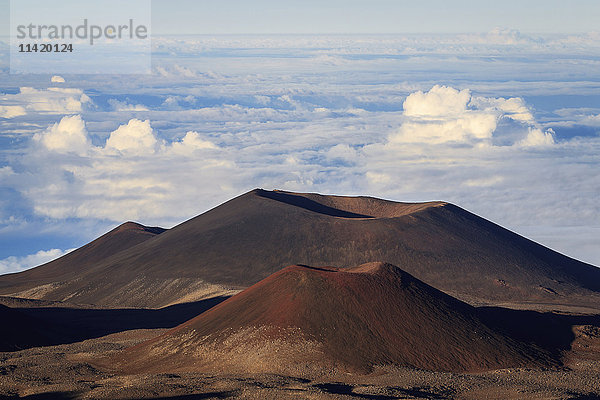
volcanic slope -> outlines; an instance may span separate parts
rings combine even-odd
[[[368,197],[328,196],[256,189],[231,200],[146,241],[121,251],[106,259],[63,273],[57,264],[61,259],[27,272],[27,276],[44,278],[27,280],[25,273],[0,278],[0,294],[14,294],[15,289],[34,291],[41,287],[46,288],[39,298],[106,305],[157,307],[180,301],[204,285],[209,292],[212,286],[243,289],[263,279],[284,266],[294,264],[356,266],[376,259],[394,264],[428,284],[462,300],[476,304],[532,303],[567,306],[576,305],[600,308],[600,269],[559,254],[454,205],[442,202],[416,203],[400,203]],[[58,282],[61,289],[52,291],[51,286]]]
[[[108,260],[113,256],[123,250],[127,249],[164,232],[166,229],[155,227],[149,227],[133,222],[126,222],[91,242],[53,261],[23,272],[0,276],[0,294],[17,293],[23,297],[43,299],[49,292],[54,294],[49,297],[63,300],[73,294],[72,288],[76,286],[83,274],[90,270],[95,266]],[[68,283],[68,288],[61,288]]]
[[[155,338],[116,355],[106,364],[128,372],[154,372],[191,371],[257,373],[265,372],[300,375],[320,374],[330,369],[361,373],[370,372],[376,365],[397,365],[437,371],[475,371],[524,366],[546,366],[555,364],[546,353],[494,331],[478,320],[474,308],[427,285],[391,264],[369,263],[352,269],[315,268],[304,266],[289,266],[191,320]]]

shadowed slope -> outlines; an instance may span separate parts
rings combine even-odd
[[[205,213],[104,260],[82,264],[83,268],[71,269],[66,273],[53,262],[22,275],[0,277],[0,294],[11,294],[23,289],[40,290],[37,298],[119,306],[160,307],[174,302],[200,300],[205,292],[221,294],[222,287],[245,288],[261,280],[285,265],[295,264],[356,266],[374,259],[398,265],[419,279],[460,299],[474,303],[494,304],[507,303],[540,303],[554,305],[583,305],[594,308],[600,307],[600,269],[557,253],[451,204],[440,202],[418,203],[400,203],[367,197],[349,197],[269,191],[257,189],[233,199]],[[22,280],[27,276],[43,276],[43,279]],[[55,282],[62,282],[59,288],[51,287]],[[182,295],[193,297],[182,301]]]
[[[0,297],[0,303],[15,305],[10,307],[0,304],[0,318],[2,325],[0,332],[0,351],[10,351],[32,347],[71,343],[129,330],[142,329],[172,328],[192,318],[225,300],[227,297],[216,297],[195,302],[178,304],[160,309],[108,308],[102,309],[73,305],[66,303],[48,303],[38,300],[28,300]]]
[[[374,365],[399,365],[432,370],[453,371],[474,371],[530,365],[553,365],[547,354],[490,329],[478,319],[474,308],[431,287],[389,264],[371,263],[356,268],[343,270],[292,266],[280,271],[215,307],[159,337],[132,348],[112,360],[129,372],[162,372],[175,370],[192,371],[215,370],[249,372],[300,373],[336,368],[367,373]]]
[[[328,202],[331,206],[327,205],[322,201],[320,202],[312,200],[308,197],[279,191],[257,191],[258,196],[282,202],[282,203],[306,209],[307,210],[326,215],[335,217],[350,218],[373,218],[373,216],[355,213],[353,212],[347,211],[342,208],[334,207],[338,205],[333,202]]]
[[[259,189],[254,192],[259,196],[279,201],[289,204],[294,205],[327,215],[349,218],[391,218],[398,217],[414,213],[432,207],[444,206],[448,203],[438,201],[417,203],[404,203],[391,201],[365,196],[352,197],[348,196],[323,195],[315,193],[292,193],[279,190],[269,191]]]
[[[52,326],[45,322],[29,316],[17,310],[1,305],[0,306],[0,321],[2,321],[2,327],[0,330],[0,351],[15,351],[32,347],[48,345],[52,343],[55,335]]]

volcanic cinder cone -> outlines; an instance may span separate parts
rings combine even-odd
[[[107,293],[98,293],[92,298],[87,298],[81,288],[87,284],[93,285],[98,282],[109,279],[102,270],[98,271],[98,267],[104,263],[109,262],[114,255],[164,232],[165,229],[157,227],[149,227],[133,222],[126,222],[84,246],[57,259],[32,269],[18,273],[3,275],[0,279],[0,293],[4,295],[11,294],[21,297],[36,299],[54,299],[61,301],[75,297],[83,303],[101,303],[101,297]],[[74,290],[78,286],[79,295],[75,295]]]
[[[531,303],[557,305],[583,305],[600,308],[600,269],[559,254],[460,208],[444,202],[401,203],[366,197],[328,196],[257,189],[240,196],[165,232],[126,248],[118,241],[100,253],[97,249],[74,261],[77,252],[27,272],[0,277],[0,294],[112,306],[158,307],[177,302],[199,299],[207,293],[217,293],[221,288],[244,289],[286,266],[294,264],[356,266],[374,260],[382,260],[397,265],[426,283],[462,300],[477,304]]]
[[[472,307],[429,286],[394,266],[382,263],[370,263],[351,269],[315,268],[304,266],[290,266],[272,275],[246,290],[191,320],[152,340],[131,348],[112,358],[107,365],[129,372],[199,371],[304,374],[318,374],[329,370],[367,372],[377,365],[395,365],[441,371],[478,371],[510,367],[547,365],[553,363],[545,353],[492,330],[479,321]]]

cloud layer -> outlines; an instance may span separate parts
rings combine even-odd
[[[254,187],[343,194],[366,194],[403,201],[448,200],[515,230],[529,232],[549,244],[569,243],[562,251],[600,264],[600,253],[592,254],[590,240],[560,241],[562,231],[573,237],[600,227],[599,178],[600,130],[597,73],[600,62],[600,48],[592,35],[539,38],[500,30],[481,35],[438,37],[381,36],[373,37],[204,37],[158,38],[155,42],[155,74],[148,77],[88,76],[41,82],[17,75],[0,85],[7,88],[0,96],[0,238],[18,229],[36,231],[50,224],[71,232],[86,224],[89,238],[125,220],[171,226]],[[40,246],[44,248],[76,246],[68,243]]]
[[[78,113],[83,111],[86,107],[91,106],[91,99],[80,89],[50,87],[46,89],[37,89],[25,86],[19,89],[19,93],[0,96],[0,104],[9,104],[3,105],[0,109],[0,118],[12,118],[32,113],[63,114]]]
[[[424,193],[424,197],[413,200],[427,200],[429,195],[450,200],[460,196],[455,189],[507,187],[512,179],[506,178],[502,159],[512,158],[520,163],[545,163],[547,159],[530,151],[564,151],[564,147],[556,144],[550,130],[542,131],[523,99],[473,96],[470,90],[436,85],[427,91],[417,91],[408,95],[402,105],[404,110],[386,118],[387,134],[376,136],[360,133],[364,127],[350,125],[350,121],[364,123],[375,117],[371,113],[353,110],[342,113],[322,108],[307,110],[295,105],[295,111],[225,106],[217,109],[212,107],[182,111],[174,118],[210,121],[237,121],[218,135],[190,130],[171,139],[160,138],[149,119],[132,118],[105,134],[103,143],[92,138],[81,115],[67,116],[33,136],[30,148],[21,160],[21,168],[28,171],[26,175],[14,174],[9,177],[30,202],[38,215],[59,219],[70,217],[104,219],[119,222],[129,219],[177,220],[199,213],[196,198],[203,196],[216,202],[256,186],[277,187],[286,189],[389,194],[400,199],[403,193]],[[421,183],[420,178],[428,175],[430,184]],[[293,122],[294,119],[306,119],[311,122]],[[480,176],[488,168],[491,176]]]
[[[157,138],[149,120],[131,119],[111,132],[103,145],[97,146],[93,145],[81,115],[63,117],[60,121],[33,136],[31,147],[23,159],[24,165],[35,176],[30,180],[23,181],[22,192],[32,203],[36,213],[43,216],[59,219],[76,217],[120,221],[131,219],[160,218],[173,216],[179,213],[175,210],[169,211],[171,201],[181,195],[180,201],[191,203],[195,185],[187,189],[184,182],[194,185],[205,174],[206,184],[214,178],[211,171],[216,168],[227,168],[231,163],[218,159],[220,152],[219,147],[196,132],[189,131],[179,140],[168,143]],[[14,175],[12,179],[17,182],[24,178]],[[184,179],[180,180],[175,175],[179,175]]]

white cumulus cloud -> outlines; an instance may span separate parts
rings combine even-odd
[[[206,149],[215,149],[218,147],[210,141],[202,139],[199,133],[192,131],[188,131],[184,137],[180,141],[176,141],[171,144],[171,152],[178,154],[185,154],[189,155],[197,150]]]
[[[203,135],[194,131],[189,131],[179,140],[168,142],[158,138],[149,120],[142,121],[134,118],[111,132],[104,144],[94,146],[81,115],[63,117],[59,122],[34,135],[31,148],[21,161],[33,174],[18,175],[11,169],[2,170],[32,203],[35,213],[42,216],[59,219],[75,217],[117,221],[178,215],[185,209],[194,209],[199,191],[209,191],[233,173],[233,162],[224,158],[222,149]],[[64,157],[71,152],[79,157]],[[179,206],[173,207],[170,200],[174,200]]]
[[[126,125],[122,125],[112,132],[106,143],[106,151],[114,151],[125,154],[132,155],[139,155],[152,154],[156,152],[158,145],[158,141],[150,124],[149,120],[142,121],[137,119],[131,119]]]
[[[471,94],[468,89],[460,90],[445,86],[435,85],[431,90],[425,93],[421,91],[414,92],[408,96],[403,105],[404,109],[404,114],[409,117],[421,117],[426,118],[443,117],[461,114],[465,112],[468,103],[471,98]]]
[[[46,149],[60,153],[68,153],[85,154],[89,149],[91,145],[84,122],[79,115],[64,117],[57,123],[51,126],[43,132],[34,134],[33,140],[43,145]]]
[[[518,145],[526,147],[551,146],[555,143],[552,130],[543,131],[538,128],[532,128],[530,127],[526,138],[518,142]]]
[[[451,87],[436,85],[427,92],[418,91],[409,95],[404,102],[404,121],[397,132],[389,137],[391,143],[416,143],[433,144],[450,143],[485,144],[490,145],[494,136],[502,136],[502,132],[498,129],[502,119],[510,120],[523,127],[523,137],[519,140],[513,140],[511,144],[534,146],[539,145],[548,145],[554,143],[551,132],[543,132],[539,129],[531,111],[522,98],[510,98],[474,97],[468,89],[458,90]]]
[[[49,250],[41,250],[33,254],[19,257],[11,256],[0,260],[0,274],[14,273],[26,270],[31,268],[48,262],[58,258],[76,249],[63,250],[59,249],[51,249]]]

